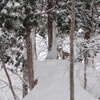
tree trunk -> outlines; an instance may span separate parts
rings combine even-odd
[[[30,33],[32,32],[29,31],[25,34],[27,34],[26,42],[27,54],[27,62],[28,72],[29,84],[30,90],[32,90],[34,86],[34,76],[33,63],[33,57],[32,46],[32,42],[30,38]]]
[[[88,59],[90,55],[89,54],[89,50],[85,51],[87,52],[84,52],[83,56],[84,58],[84,89],[86,89],[87,85],[87,73],[86,73],[87,71],[88,61],[89,63]],[[84,36],[84,39],[87,40],[88,45],[90,41],[89,42],[91,35],[91,30],[90,30],[86,32]],[[85,50],[88,48],[85,44],[84,47]]]
[[[84,65],[85,63],[84,70],[84,89],[86,89],[87,85],[87,72],[86,74],[87,69],[88,59],[87,58],[88,52],[87,50],[84,54]]]
[[[37,59],[38,59],[36,46],[36,31],[34,34],[34,50],[33,48],[34,52],[34,58]]]
[[[52,9],[51,11],[47,12],[48,16],[48,23],[47,21],[48,28],[47,26],[48,30],[48,52],[47,59],[57,59],[57,49],[56,36],[57,32],[56,23],[53,19],[52,13]],[[53,0],[48,0],[48,10],[52,8],[53,6]]]
[[[51,11],[49,12],[48,13],[48,23],[47,21],[48,29],[48,51],[51,51],[52,45],[52,32],[53,26],[52,28],[53,20]],[[54,6],[52,4],[52,0],[48,0],[48,9],[50,9]]]
[[[23,77],[24,81],[28,83],[28,73],[27,60],[25,60],[24,64],[23,73]],[[26,85],[23,81],[23,99],[28,93],[28,88],[27,83]]]
[[[91,23],[92,27],[91,25],[91,30],[90,30],[85,33],[84,40],[85,38],[88,42],[89,45],[89,39],[95,35],[94,33],[95,33],[94,19],[94,8],[95,0],[94,0],[91,2],[91,6],[90,9],[87,10],[90,10],[91,19]],[[84,55],[84,65],[85,63],[84,70],[84,89],[86,89],[87,85],[87,72],[86,74],[88,63],[89,63],[89,59],[88,59],[90,55],[89,53],[91,52],[89,50],[85,52]],[[94,64],[93,59],[91,59],[93,64],[92,67]],[[86,49],[88,47],[85,46],[84,48]],[[91,57],[93,58],[92,55]]]
[[[95,15],[94,17],[95,8],[94,10],[95,6],[95,0],[92,0],[91,7],[91,20],[92,26],[91,30],[92,28],[91,36],[92,38],[95,34],[95,24],[94,19]]]
[[[52,39],[51,43],[52,41],[52,46],[50,51],[48,50],[47,60],[48,59],[57,59],[57,40],[56,36],[58,32],[56,27],[56,23],[57,22],[53,21],[53,31],[52,29],[53,32]]]
[[[72,0],[72,5],[71,9],[72,7],[71,16],[71,26],[70,39],[70,100],[74,100],[74,40],[75,26],[75,0]]]
[[[30,32],[27,32],[26,45],[26,49],[23,51],[25,51],[24,58],[25,59],[23,71],[23,78],[25,81],[25,82],[29,83],[29,87],[28,86],[27,84],[23,83],[23,98],[28,92],[28,88],[30,87],[30,90],[36,85],[38,80],[36,79],[34,82],[34,70],[33,66],[35,54],[36,50],[35,52],[36,48],[35,45],[36,47],[36,42],[35,37],[36,39],[36,33],[35,35],[36,30],[35,29]],[[26,54],[28,55],[25,55]]]

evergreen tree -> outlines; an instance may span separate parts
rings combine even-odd
[[[13,0],[5,0],[7,1],[3,1],[0,3],[2,6],[0,9],[0,25],[2,33],[0,36],[1,39],[0,44],[0,46],[3,48],[0,48],[1,50],[0,49],[1,54],[4,58],[5,63],[9,63],[8,64],[12,63],[16,68],[17,69],[19,65],[22,65],[22,69],[24,69],[24,79],[25,79],[27,80],[24,80],[29,82],[30,89],[31,89],[35,86],[34,83],[34,78],[33,65],[33,61],[32,56],[33,58],[32,51],[32,44],[30,38],[31,31],[34,26],[36,27],[38,24],[36,18],[37,20],[36,10],[36,6],[35,2],[37,1],[25,0],[27,1]],[[24,56],[23,52],[25,49],[25,45],[24,40],[26,41],[27,53],[27,60]],[[16,62],[16,63],[14,62],[15,60]],[[28,61],[27,62],[27,63],[24,62]],[[25,78],[26,76],[27,78],[27,79]],[[24,95],[25,96],[27,93]],[[9,54],[8,52],[9,50]],[[28,73],[27,71],[28,69]]]

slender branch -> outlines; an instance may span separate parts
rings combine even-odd
[[[5,81],[1,79],[0,80],[0,81],[6,84],[5,86],[0,87],[0,89],[4,88],[8,86],[9,87],[8,83]]]
[[[87,51],[90,50],[99,50],[97,49],[92,48],[88,48],[86,49],[80,54],[75,58],[73,59],[75,59],[74,61],[75,63],[77,59]]]
[[[0,89],[8,87],[10,88],[8,83],[5,81],[1,79],[0,80],[0,81],[6,84],[5,86],[0,87]],[[17,89],[15,86],[12,88],[20,90],[21,92],[22,90],[21,89],[17,87]]]
[[[13,89],[12,83],[9,75],[4,62],[2,58],[0,58],[2,62],[3,67],[6,75],[8,79],[9,85],[10,88],[14,98],[14,100],[17,100],[18,99],[16,95],[15,94],[14,90]]]
[[[47,13],[51,11],[55,8],[55,6],[51,8],[46,11],[45,11],[40,14],[44,14]]]
[[[28,86],[29,89],[29,86],[27,82],[17,73],[16,72],[11,70],[12,69],[6,68],[14,74],[18,76],[24,84]]]

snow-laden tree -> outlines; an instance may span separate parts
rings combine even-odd
[[[0,9],[0,25],[2,33],[0,36],[2,39],[2,41],[0,42],[4,41],[4,44],[2,43],[1,42],[1,47],[3,47],[1,51],[1,53],[4,58],[4,62],[9,64],[10,63],[11,63],[17,68],[15,69],[19,68],[19,65],[22,65],[21,70],[22,72],[23,70],[23,77],[26,82],[24,82],[24,84],[25,86],[30,88],[30,90],[35,86],[34,83],[34,78],[33,61],[33,56],[32,41],[30,37],[31,34],[33,29],[38,25],[37,21],[36,6],[36,1],[27,0],[23,1],[17,0],[3,0],[0,4],[2,5]],[[26,88],[23,95],[24,97],[27,94],[28,90],[27,88]],[[30,84],[28,85],[28,87],[26,83]],[[8,52],[9,49],[9,54]],[[27,52],[22,52],[25,51]],[[2,53],[3,52],[5,53]]]
[[[98,31],[98,24],[99,26],[98,22],[99,18],[98,13],[100,12],[98,4],[99,4],[99,0],[95,1],[97,0],[87,0],[89,1],[83,0],[78,0],[76,4],[76,13],[77,11],[76,16],[77,14],[76,19],[77,24],[75,25],[77,25],[77,29],[81,29],[83,32],[83,37],[85,41],[84,42],[84,46],[82,42],[81,44],[82,44],[80,48],[79,48],[81,52],[77,52],[80,53],[82,53],[82,51],[86,51],[83,53],[84,61],[84,66],[85,64],[84,71],[84,86],[85,90],[87,86],[86,84],[87,84],[86,72],[89,61],[88,61],[89,59],[87,58],[91,58],[92,61],[90,62],[93,62],[93,56],[91,56],[91,50],[89,50],[87,44],[89,45],[91,44],[90,40],[91,42],[91,38],[93,38],[98,34],[97,29]],[[95,51],[93,50],[92,49],[92,54],[94,54],[93,52]],[[83,48],[84,48],[84,50],[80,49]]]

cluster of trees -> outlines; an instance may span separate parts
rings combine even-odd
[[[80,61],[81,53],[84,52],[83,55],[84,55],[85,61],[85,65],[87,64],[87,53],[89,54],[89,51],[83,52],[86,50],[84,49],[89,48],[85,45],[88,41],[88,45],[90,43],[90,39],[98,33],[99,33],[98,30],[100,26],[99,19],[100,7],[99,9],[100,4],[100,0],[76,0],[78,1],[72,0],[21,0],[0,0],[0,59],[2,66],[3,70],[4,69],[9,81],[10,87],[13,94],[15,100],[17,100],[17,98],[14,92],[9,74],[7,70],[7,64],[11,64],[15,67],[14,68],[12,72],[17,72],[17,70],[21,65],[21,69],[20,69],[23,73],[23,80],[24,78],[23,85],[23,98],[28,92],[28,90],[32,90],[37,83],[38,81],[34,79],[34,69],[33,69],[35,54],[34,54],[36,49],[35,38],[36,34],[38,34],[44,38],[46,38],[47,33],[48,35],[48,52],[47,59],[49,58],[50,59],[57,58],[57,50],[56,38],[58,34],[62,35],[65,34],[70,35],[70,72],[71,96],[71,100],[74,100],[74,72],[74,48],[73,43],[74,37],[79,35],[80,34],[76,34],[80,29],[84,32],[81,34],[85,36],[82,37],[86,40],[84,43],[84,47],[85,48],[81,50],[80,55],[77,59]],[[84,78],[85,76],[85,80],[86,80],[86,73],[85,73]],[[86,88],[86,81],[85,81],[85,85],[84,88]],[[86,72],[86,66],[85,66],[85,70]]]

